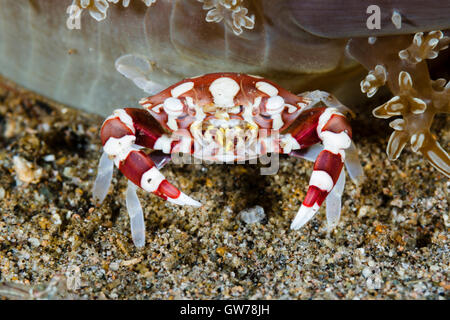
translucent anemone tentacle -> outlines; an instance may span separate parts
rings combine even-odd
[[[96,203],[101,204],[104,200],[108,192],[111,183],[114,166],[114,162],[109,158],[107,153],[103,152],[99,162],[97,176],[92,190],[93,198]]]
[[[137,86],[149,94],[156,94],[166,88],[162,85],[151,80],[151,78],[156,78],[155,74],[151,77],[151,73],[154,72],[153,68],[149,59],[143,55],[127,54],[118,58],[115,62],[115,66],[117,70],[123,75],[134,82],[136,86]]]
[[[135,184],[128,180],[128,186],[126,192],[126,203],[127,211],[129,215],[130,219],[130,223],[133,242],[135,246],[139,248],[145,246],[145,228],[144,217],[142,207],[139,200],[136,192],[137,188]]]
[[[357,149],[353,141],[350,146],[350,147],[345,150],[346,154],[345,160],[344,164],[350,177],[355,184],[357,185],[363,182],[365,176],[359,159]]]
[[[434,167],[439,171],[448,177],[450,177],[450,159],[449,155],[431,135],[428,135],[427,143],[426,148],[422,148],[420,151],[423,155],[430,163]]]
[[[342,195],[344,190],[345,182],[345,174],[344,170],[342,170],[334,188],[330,192],[326,199],[326,213],[328,229],[330,232],[338,224],[341,212],[341,203]]]

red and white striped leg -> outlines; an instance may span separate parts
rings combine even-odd
[[[320,152],[315,161],[313,172],[310,178],[309,187],[303,203],[291,225],[291,229],[297,230],[310,220],[317,212],[324,201],[337,182],[343,167],[345,159],[345,149],[349,148],[351,144],[351,137],[352,135],[351,128],[346,118],[334,108],[327,108],[321,114],[317,121],[316,134],[324,146],[324,150]],[[301,139],[298,144],[302,145]]]
[[[180,191],[165,179],[164,175],[160,172],[150,156],[140,150],[143,147],[154,149],[156,148],[167,149],[169,154],[172,150],[171,142],[164,133],[164,131],[156,120],[151,117],[147,110],[139,109],[127,108],[116,110],[113,115],[106,119],[102,127],[101,136],[104,150],[123,174],[132,182],[146,191],[151,192],[175,204],[184,205],[201,206],[201,204]]]

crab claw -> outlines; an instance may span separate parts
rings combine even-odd
[[[172,185],[158,169],[150,157],[142,151],[133,150],[128,155],[125,160],[119,164],[119,169],[127,178],[147,192],[151,192],[172,203],[180,205],[188,205],[197,207],[201,207],[201,203],[193,199],[182,192]]]
[[[349,150],[351,155],[347,167],[351,176],[356,180],[361,180],[363,176],[362,169],[359,164],[356,151],[352,146],[351,136],[352,137],[351,128],[345,117],[334,108],[329,108],[324,110],[318,119],[317,124],[316,132],[323,145],[323,149],[316,157],[313,171],[310,178],[309,187],[305,198],[291,225],[291,229],[298,230],[312,218],[318,211],[321,205],[327,197],[330,197],[327,203],[327,217],[329,229],[336,225],[340,216],[341,204],[341,197],[344,185],[344,175],[342,170],[346,159],[346,151]],[[313,158],[318,148],[315,148],[309,152],[307,150],[303,155]]]
[[[300,229],[303,225],[307,223],[317,212],[319,210],[320,206],[316,204],[311,207],[305,206],[307,205],[302,204],[295,217],[292,223],[291,224],[291,229],[296,230]]]
[[[101,182],[108,180],[112,172],[111,161],[115,164],[123,174],[137,186],[162,198],[172,203],[180,205],[189,205],[198,207],[202,204],[183,193],[170,183],[158,169],[168,162],[169,155],[165,155],[158,152],[148,155],[141,150],[144,147],[153,148],[157,140],[162,136],[163,132],[156,122],[146,110],[132,109],[117,109],[113,115],[107,118],[102,126],[101,135],[104,151],[106,156],[102,156],[99,167],[99,173],[95,185],[98,186],[97,180]],[[94,187],[95,194],[101,200],[108,191],[101,188]]]
[[[328,228],[329,232],[338,224],[341,212],[342,195],[345,187],[345,173],[343,169],[335,186],[326,198],[326,213]],[[358,158],[357,151],[353,143],[346,151],[345,166],[350,177],[356,185],[362,182],[364,178],[364,173]],[[322,150],[323,152],[323,146],[317,144],[299,152],[292,152],[291,155],[305,159],[314,162]],[[299,211],[291,226],[292,229],[297,229],[304,225],[307,221],[313,217],[315,213],[309,214],[305,212],[309,210],[306,205],[302,212]]]

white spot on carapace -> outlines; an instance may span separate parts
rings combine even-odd
[[[372,36],[373,37],[368,37],[368,43],[372,45],[376,42],[377,38]]]
[[[168,97],[164,102],[164,108],[165,112],[169,115],[177,116],[181,114],[183,109],[183,105],[181,101],[179,99],[171,97]]]
[[[171,95],[176,98],[181,95],[191,90],[194,86],[194,82],[186,82],[179,85],[171,90]]]
[[[284,106],[284,99],[280,96],[273,96],[269,98],[266,103],[266,110],[269,115],[278,114],[283,110]]]
[[[255,87],[260,91],[272,97],[278,94],[278,89],[272,85],[266,82],[260,81],[255,84]]]
[[[328,172],[320,170],[314,170],[311,175],[309,185],[311,186],[315,186],[320,189],[324,191],[330,192],[333,187],[334,184],[332,179]]]
[[[144,173],[141,178],[140,184],[141,188],[148,192],[152,192],[156,191],[161,183],[165,178],[156,167],[152,167],[152,168]]]
[[[164,109],[168,116],[167,124],[170,129],[174,130],[174,131],[178,129],[178,126],[176,121],[177,117],[181,115],[183,110],[183,105],[182,103],[179,99],[171,97],[167,98],[164,102]]]
[[[236,81],[231,78],[227,77],[222,77],[213,81],[210,86],[209,90],[213,96],[214,102],[217,106],[225,108],[234,106],[234,98],[240,89],[239,85]]]

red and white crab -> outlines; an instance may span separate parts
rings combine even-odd
[[[345,162],[350,176],[356,180],[363,175],[351,138],[352,130],[343,113],[347,109],[330,95],[321,91],[308,92],[297,96],[266,79],[256,76],[234,73],[213,73],[180,81],[157,94],[141,100],[140,104],[146,109],[128,108],[115,110],[104,122],[101,131],[101,138],[104,152],[100,161],[98,175],[92,193],[101,203],[109,189],[114,163],[129,180],[126,199],[134,244],[139,247],[145,244],[145,227],[142,209],[136,194],[136,186],[178,205],[202,206],[199,202],[181,192],[165,178],[159,169],[170,160],[171,154],[185,153],[199,159],[226,162],[253,159],[272,152],[287,154],[315,161],[306,196],[290,228],[298,229],[312,218],[327,197],[327,218],[330,226],[334,226],[339,219],[345,176],[342,169]],[[141,148],[148,148],[155,151],[147,155]]]

